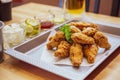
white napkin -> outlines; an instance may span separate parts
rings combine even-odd
[[[58,58],[54,56],[54,51],[52,50],[48,50],[47,47],[45,47],[41,56],[41,60],[47,62],[47,63],[51,63],[54,64],[59,65],[72,66],[72,64],[68,56],[68,58]],[[104,55],[104,49],[102,49],[100,48],[97,56],[96,57],[95,63],[101,59]],[[83,60],[81,66],[91,66],[95,64],[89,64],[86,59],[87,58],[83,58]]]

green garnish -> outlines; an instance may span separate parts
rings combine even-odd
[[[70,30],[70,25],[66,24],[64,24],[61,28],[60,26],[60,31],[63,31],[65,33],[65,37],[68,42],[71,43],[72,43],[71,34],[72,34]]]

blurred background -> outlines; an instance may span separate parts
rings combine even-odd
[[[87,2],[87,10],[88,12],[92,12],[106,15],[110,15],[118,17],[120,17],[120,0],[86,0]],[[24,4],[31,2],[33,2],[43,4],[55,6],[61,7],[63,0],[13,0],[13,4],[12,7],[18,6]],[[96,8],[97,10],[96,12],[95,9],[96,5],[98,7]]]

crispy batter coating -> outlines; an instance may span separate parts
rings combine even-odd
[[[81,64],[83,59],[83,55],[82,46],[81,45],[77,43],[73,43],[70,49],[70,59],[74,67],[75,65],[77,67],[81,65],[79,64]]]
[[[85,45],[83,50],[84,54],[87,59],[88,63],[94,63],[95,61],[96,56],[98,52],[98,48],[99,49],[97,45],[95,44],[91,45]]]
[[[101,32],[99,31],[95,33],[94,38],[96,42],[101,48],[110,49],[111,47],[110,43],[108,42],[108,38]]]
[[[49,38],[49,42],[47,44],[47,48],[50,50],[54,48],[54,47],[58,47],[58,45],[59,45],[61,41],[65,39],[64,34],[62,31],[57,31],[57,33],[55,34],[56,35]]]
[[[88,63],[94,63],[97,55],[98,53],[98,51],[99,47],[107,49],[110,49],[111,46],[109,42],[108,43],[108,39],[102,32],[98,31],[98,26],[96,24],[85,22],[70,22],[69,24],[70,26],[70,36],[69,35],[69,34],[66,34],[67,36],[68,37],[71,37],[72,41],[72,43],[70,43],[66,40],[65,35],[65,34],[65,33],[61,31],[57,31],[55,35],[50,37],[49,40],[49,41],[46,46],[47,46],[47,48],[52,50],[54,48],[56,49],[54,55],[55,57],[64,58],[69,57],[73,66],[78,67],[79,67],[82,62],[84,56],[87,59]]]
[[[74,33],[80,32],[82,31],[78,28],[74,26],[70,26],[71,32]]]
[[[61,31],[57,31],[55,35],[56,39],[64,39],[65,38],[64,34],[65,33]]]
[[[89,26],[89,23],[83,22],[70,22],[69,25],[78,27],[78,28],[82,30],[83,28]]]
[[[94,28],[88,27],[89,28],[85,28],[82,32],[84,34],[88,36],[92,36],[98,31]]]
[[[97,29],[98,31],[98,26],[97,25],[93,23],[83,22],[70,22],[69,25],[78,27],[79,29],[83,30],[83,28],[87,27],[91,27]]]
[[[91,22],[89,27],[96,28],[94,29],[98,30],[98,25],[93,23],[92,24]]]
[[[74,33],[71,35],[71,40],[72,38],[73,42],[84,44],[94,44],[95,42],[93,38],[81,33]]]
[[[70,46],[72,46],[66,41],[61,41],[59,45],[57,50],[55,52],[54,56],[57,57],[61,57],[62,58],[70,56],[69,55]]]

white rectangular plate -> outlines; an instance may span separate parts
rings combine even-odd
[[[41,52],[43,51],[46,44],[47,36],[48,38],[49,34],[52,30],[51,28],[51,30],[49,30],[45,32],[40,35],[37,36],[32,39],[21,44],[15,47],[5,50],[5,53],[10,55],[18,59],[28,63],[30,64],[38,67],[51,72],[58,75],[69,79],[76,80],[80,80],[84,79],[94,70],[108,57],[120,46],[120,37],[118,36],[107,33],[104,34],[108,37],[110,43],[111,43],[112,46],[110,50],[108,50],[101,54],[103,54],[103,55],[101,59],[97,60],[93,66],[80,66],[79,68],[75,68],[71,66],[63,66],[57,65],[47,62],[43,60],[41,60],[41,55],[46,53]],[[53,29],[57,30],[60,26],[64,24],[61,24],[61,25],[55,26]],[[105,25],[104,26],[105,28]]]

